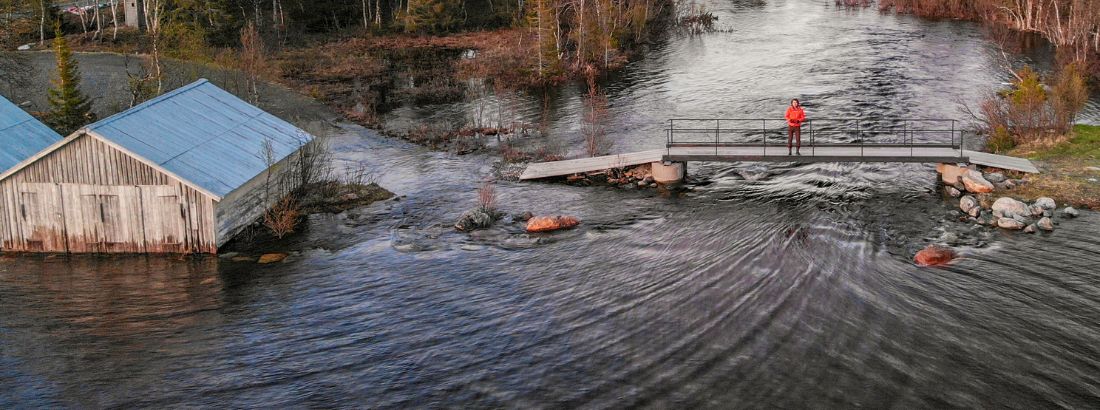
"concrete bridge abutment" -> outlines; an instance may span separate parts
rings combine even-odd
[[[659,161],[651,163],[651,172],[655,182],[662,184],[673,184],[680,183],[686,178],[687,172],[686,162]]]

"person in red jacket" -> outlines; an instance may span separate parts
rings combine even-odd
[[[793,99],[789,107],[786,112],[785,117],[788,123],[788,155],[791,155],[792,146],[792,142],[797,142],[795,154],[800,156],[801,138],[801,124],[806,120],[806,115],[798,99]]]

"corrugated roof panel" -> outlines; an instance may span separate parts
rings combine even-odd
[[[0,172],[6,171],[54,143],[62,139],[60,135],[11,102],[0,96]]]
[[[264,142],[270,140],[276,162],[280,161],[314,138],[309,134],[287,122],[261,110],[204,80],[200,80],[191,84],[89,126],[90,130],[165,168],[169,171],[217,195],[225,196],[264,171],[267,167],[263,158]]]

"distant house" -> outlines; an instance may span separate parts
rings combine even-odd
[[[287,173],[300,148],[314,140],[308,133],[245,102],[205,80],[201,80],[76,131],[72,136],[53,144],[0,174],[0,248],[6,251],[90,253],[216,253],[218,248],[262,215],[278,197],[267,193],[269,181]]]
[[[5,98],[0,96],[0,172],[10,169],[50,145],[62,139],[60,135]]]
[[[145,24],[144,19],[145,15],[144,8],[144,0],[123,0],[122,4],[123,6],[124,24],[129,27],[138,28],[144,28]]]

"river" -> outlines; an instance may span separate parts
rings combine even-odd
[[[730,408],[933,407],[1088,408],[1100,401],[1100,215],[1088,211],[1049,234],[1029,235],[977,228],[958,222],[954,205],[937,190],[931,165],[867,164],[774,165],[693,163],[694,191],[680,198],[651,192],[519,182],[497,182],[498,205],[506,211],[577,215],[585,222],[576,230],[530,237],[515,223],[465,235],[449,226],[476,201],[476,187],[491,171],[491,157],[433,152],[342,122],[329,131],[339,161],[372,167],[379,182],[403,197],[337,215],[311,217],[306,229],[275,248],[295,253],[287,263],[259,265],[216,258],[37,256],[0,259],[0,407],[573,407]],[[615,152],[660,147],[662,123],[672,116],[778,117],[788,98],[802,97],[811,116],[960,117],[956,102],[975,103],[1005,80],[1000,53],[975,24],[838,10],[817,0],[708,2],[723,31],[692,37],[674,35],[659,42],[607,83]],[[568,146],[577,146],[579,92],[564,86],[554,97],[553,131]],[[925,244],[946,241],[957,247],[964,257],[944,268],[917,268],[911,256]],[[466,104],[398,109],[392,116],[452,115],[469,109]],[[540,101],[517,102],[521,115],[538,116]],[[1095,123],[1099,107],[1093,102],[1084,118]]]

